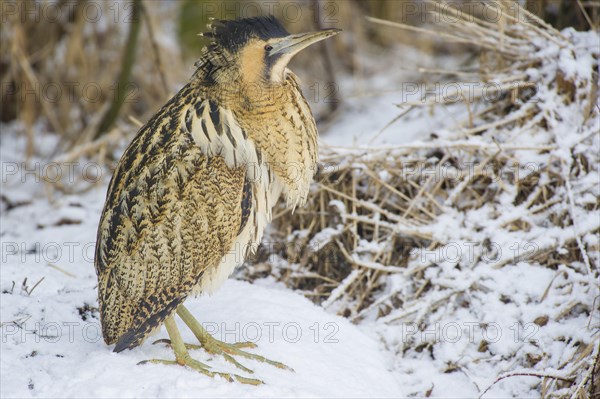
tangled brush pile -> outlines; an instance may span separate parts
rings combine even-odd
[[[379,20],[373,22],[435,35],[440,39],[474,46],[479,54],[479,85],[458,84],[452,98],[461,98],[469,114],[464,122],[431,135],[427,141],[385,148],[324,148],[320,159],[326,167],[317,177],[309,204],[290,217],[276,219],[274,235],[286,243],[277,250],[285,266],[273,272],[277,278],[310,296],[326,308],[377,330],[386,346],[397,354],[396,365],[403,375],[422,380],[422,390],[415,395],[431,393],[434,383],[414,371],[432,364],[436,372],[465,374],[481,396],[505,383],[517,393],[529,392],[551,397],[583,397],[600,389],[599,338],[599,164],[598,49],[596,32],[580,33],[571,30],[557,31],[512,2],[495,3],[501,16],[492,22],[446,5],[430,8],[439,14],[432,30]],[[438,102],[418,101],[400,106],[446,107]]]

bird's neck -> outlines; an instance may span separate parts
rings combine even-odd
[[[237,104],[231,108],[256,147],[261,149],[270,173],[274,173],[282,187],[287,200],[287,205],[292,208],[305,203],[313,176],[316,171],[318,151],[317,144],[317,129],[309,106],[301,92],[299,83],[295,75],[290,72],[283,84],[246,86],[244,94],[237,99],[231,100]]]

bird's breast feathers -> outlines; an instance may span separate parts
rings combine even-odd
[[[246,167],[247,188],[252,194],[248,196],[247,218],[237,235],[229,250],[225,253],[217,267],[208,269],[194,290],[194,295],[201,292],[211,294],[224,283],[236,267],[243,263],[248,253],[255,251],[262,238],[263,233],[272,216],[272,209],[283,190],[282,182],[273,172],[263,153],[248,133],[240,124],[231,110],[220,106],[213,100],[201,99],[194,103],[190,103],[181,110],[180,125],[184,132],[190,134],[194,142],[207,157],[222,157],[228,167],[233,168]]]
[[[180,110],[180,127],[191,136],[195,143],[208,157],[221,156],[230,168],[244,167],[252,194],[248,220],[237,236],[230,249],[223,257],[219,267],[207,271],[196,292],[212,292],[221,285],[237,266],[243,263],[248,252],[253,252],[261,241],[264,230],[272,218],[272,210],[281,194],[285,194],[288,207],[294,208],[305,203],[316,167],[317,155],[317,131],[309,106],[300,91],[299,85],[294,75],[290,73],[288,84],[284,93],[269,92],[269,97],[255,103],[263,103],[261,109],[246,113],[242,110],[235,113],[226,106],[222,106],[214,100],[204,99],[190,102]]]
[[[179,123],[183,131],[191,135],[195,143],[208,157],[221,156],[230,168],[246,167],[247,176],[253,184],[253,188],[260,192],[264,190],[277,197],[283,192],[286,197],[288,207],[293,209],[298,205],[302,205],[306,202],[311,181],[316,170],[317,154],[317,130],[309,107],[300,90],[294,76],[290,76],[289,82],[291,88],[283,93],[269,92],[268,98],[260,109],[247,112],[240,108],[235,112],[211,99],[200,99],[188,102],[181,110]]]

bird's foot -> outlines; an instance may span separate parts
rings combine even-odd
[[[214,378],[215,376],[219,376],[230,382],[237,381],[245,384],[256,385],[264,384],[261,380],[244,377],[236,374],[232,374],[213,371],[210,370],[210,366],[194,359],[187,353],[178,357],[174,360],[153,359],[140,362],[137,365],[150,363],[153,364],[158,364],[177,365],[186,366],[207,376]],[[169,339],[164,341],[169,341],[169,345],[170,343]]]
[[[282,363],[268,359],[262,356],[250,353],[241,349],[243,348],[256,348],[255,344],[251,342],[244,342],[231,344],[217,340],[199,323],[182,304],[177,309],[177,314],[192,331],[201,344],[200,346],[188,347],[193,349],[202,348],[211,354],[223,356],[228,362],[233,364],[240,369],[252,374],[254,372],[237,361],[233,356],[239,356],[269,364],[282,369],[293,371],[293,369]]]
[[[262,356],[254,354],[241,350],[241,348],[255,348],[258,346],[251,342],[225,343],[214,338],[207,333],[207,337],[202,339],[203,342],[199,345],[195,344],[185,344],[186,349],[193,350],[203,349],[210,354],[223,356],[224,359],[244,371],[252,374],[254,371],[237,361],[234,356],[239,356],[270,364],[276,367],[292,371],[294,370],[282,363],[268,359]],[[152,343],[155,344],[165,344],[171,347],[171,341],[168,339],[161,339]]]
[[[249,342],[232,343],[232,344],[221,341],[216,339],[206,332],[202,336],[201,347],[211,354],[223,356],[226,360],[234,364],[239,368],[248,372],[253,372],[239,363],[234,357],[235,356],[246,358],[269,364],[278,368],[285,369],[292,371],[294,370],[280,362],[274,361],[259,355],[242,350],[241,348],[256,348],[256,344]]]
[[[262,384],[263,382],[257,379],[248,378],[233,374],[223,373],[210,370],[210,366],[194,359],[190,355],[182,339],[173,317],[174,316],[170,316],[165,319],[165,325],[170,336],[169,345],[173,348],[175,355],[175,360],[167,360],[155,359],[141,362],[137,364],[149,363],[160,364],[174,364],[186,366],[203,374],[210,377],[220,376],[230,382],[236,380],[242,383],[254,385]]]

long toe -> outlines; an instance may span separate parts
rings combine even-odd
[[[160,339],[155,341],[151,344],[154,345],[163,344],[169,347],[172,347],[172,343],[170,339]],[[185,343],[185,348],[189,350],[194,350],[203,349],[202,345],[193,344]]]
[[[230,344],[225,342],[220,341],[214,338],[210,337],[203,342],[202,345],[207,352],[223,356],[227,360],[246,372],[252,372],[248,368],[240,364],[238,361],[234,359],[234,356],[239,356],[269,364],[282,369],[293,371],[293,369],[283,363],[271,360],[262,356],[239,349],[247,347],[256,348],[255,344],[248,342]]]
[[[204,349],[209,353],[223,356],[226,360],[245,372],[252,373],[252,371],[235,359],[237,355],[248,359],[252,359],[275,366],[276,367],[292,371],[294,370],[282,363],[268,359],[262,356],[253,354],[242,350],[242,348],[255,348],[256,344],[249,342],[243,342],[230,344],[216,339],[212,337],[182,304],[177,309],[177,314],[192,331]]]
[[[259,385],[264,383],[263,381],[234,374],[212,371],[210,366],[204,363],[192,358],[188,355],[175,360],[155,359],[144,360],[138,363],[138,365],[151,364],[178,365],[184,366],[201,373],[209,377],[214,378],[215,376],[219,376],[230,382],[238,381],[238,382],[251,385]],[[247,369],[244,371],[252,372],[251,370]],[[242,365],[241,369],[246,369]]]

